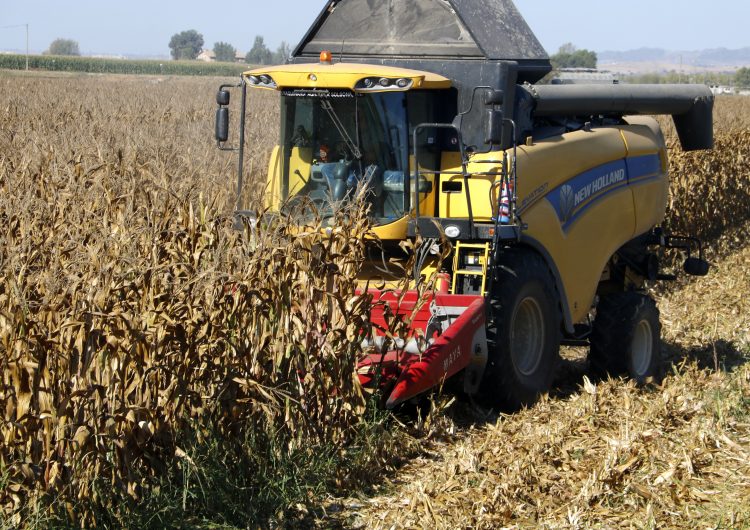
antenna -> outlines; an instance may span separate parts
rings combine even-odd
[[[339,63],[341,63],[343,59],[343,55],[345,39],[342,39],[341,49],[340,50]]]

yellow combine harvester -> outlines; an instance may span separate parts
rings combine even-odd
[[[686,273],[703,275],[709,271],[697,239],[667,235],[660,229],[668,199],[667,150],[657,121],[643,115],[672,114],[684,150],[712,148],[712,94],[705,86],[536,85],[551,69],[547,55],[510,0],[381,0],[332,0],[326,6],[286,64],[244,72],[237,87],[220,87],[215,138],[223,148],[228,140],[229,88],[241,89],[239,191],[241,195],[246,89],[277,90],[281,99],[281,134],[268,171],[268,202],[273,209],[307,204],[325,216],[356,196],[367,202],[379,242],[362,277],[396,281],[399,273],[384,269],[391,259],[407,259],[399,243],[420,235],[425,242],[416,256],[415,280],[437,272],[441,280],[411,322],[417,338],[396,345],[373,334],[365,345],[370,353],[359,368],[364,385],[383,378],[388,384],[387,406],[397,405],[455,376],[467,393],[512,407],[528,404],[549,388],[557,365],[559,344],[590,344],[592,367],[606,373],[627,372],[640,383],[660,375],[660,326],[657,306],[644,290],[645,281],[674,278],[659,271],[658,247],[679,248],[687,252]],[[403,293],[372,291],[393,312],[411,315],[420,295],[414,290]],[[441,240],[451,242],[449,259],[441,259]],[[381,305],[372,322],[384,324]]]

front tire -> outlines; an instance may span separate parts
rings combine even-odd
[[[662,376],[662,365],[659,312],[654,300],[649,296],[636,292],[623,292],[608,295],[601,298],[597,306],[596,315],[591,337],[590,365],[593,371],[600,376],[610,375],[617,376],[627,373],[640,385],[651,381],[659,383]]]
[[[540,256],[528,250],[508,249],[502,253],[502,264],[498,266],[491,302],[495,325],[488,329],[489,356],[479,393],[480,398],[489,405],[515,409],[534,403],[541,394],[549,390],[559,362],[559,346],[561,338],[561,320],[557,294],[552,277],[546,264]]]

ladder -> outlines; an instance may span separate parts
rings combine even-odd
[[[451,290],[451,294],[457,294],[457,289],[460,277],[471,276],[481,277],[481,296],[486,295],[486,283],[487,269],[489,261],[490,248],[491,242],[479,243],[464,243],[457,241],[455,245],[453,260],[453,276]],[[462,259],[468,251],[472,251],[480,250],[480,256],[479,263],[472,268],[460,268],[464,262]]]

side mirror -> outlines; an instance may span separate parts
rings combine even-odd
[[[485,144],[492,144],[496,145],[502,143],[503,123],[504,119],[502,111],[491,109],[487,109],[485,119]]]
[[[229,109],[226,107],[221,107],[216,111],[215,130],[215,137],[217,141],[221,143],[227,141],[229,136]]]
[[[710,266],[707,261],[699,258],[689,257],[691,258],[687,258],[684,264],[684,271],[688,274],[694,276],[705,276],[708,274]]]
[[[226,90],[222,89],[217,92],[216,99],[217,104],[221,106],[225,106],[229,105],[230,101],[230,92]]]

